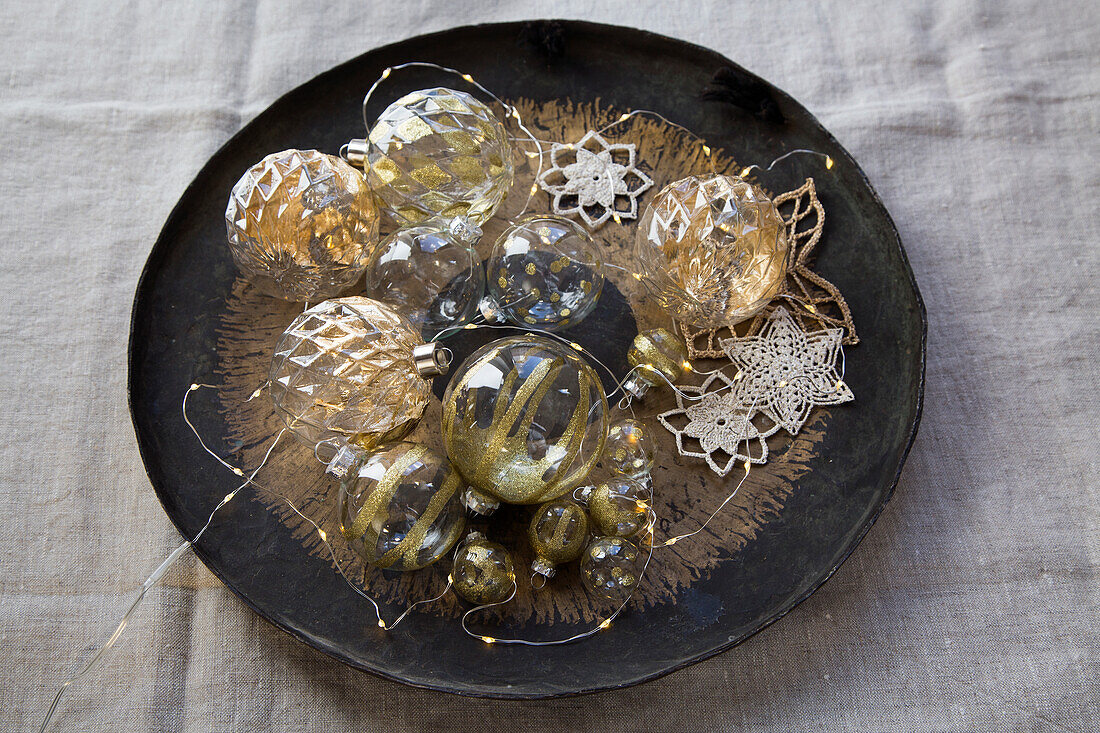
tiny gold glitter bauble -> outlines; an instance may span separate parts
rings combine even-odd
[[[501,276],[489,283],[488,292],[493,302],[492,307],[508,320],[521,325],[534,325],[544,330],[556,330],[576,325],[597,305],[604,283],[603,266],[600,254],[590,233],[581,224],[559,217],[534,214],[518,222],[504,231],[495,243],[487,264],[489,272],[499,272]]]
[[[634,253],[641,281],[674,319],[702,328],[728,327],[754,315],[778,293],[785,279],[788,249],[785,225],[774,204],[760,189],[738,177],[718,174],[706,177],[691,176],[669,184],[651,201],[640,221],[635,240]]]
[[[247,171],[232,189],[225,216],[229,247],[239,269],[262,293],[291,301],[315,301],[331,297],[351,287],[362,276],[378,234],[380,213],[361,173],[341,159],[312,150],[290,150],[269,155]]]
[[[369,453],[363,452],[341,481],[339,498],[341,533],[355,551],[368,563],[377,567],[403,571],[420,569],[436,561],[454,545],[464,528],[465,520],[460,498],[463,486],[461,478],[445,458],[421,445],[403,442]]]
[[[604,389],[595,371],[573,350],[546,337],[530,334],[495,340],[472,353],[456,371],[443,398],[443,437],[448,456],[483,501],[534,505],[557,497],[580,485],[602,453],[607,429],[608,407]]]
[[[420,418],[429,400],[430,383],[418,373],[412,350],[423,343],[416,331],[406,319],[377,301],[362,297],[348,297],[321,302],[298,316],[284,332],[276,345],[269,372],[269,389],[277,414],[296,437],[311,446],[334,439],[345,440],[368,450],[386,441],[398,439],[410,430]]]
[[[575,560],[583,552],[588,539],[589,523],[584,508],[577,503],[567,499],[559,499],[544,504],[537,509],[529,525],[528,536],[536,557],[532,567],[533,571],[547,577],[554,576],[554,566]]]
[[[511,146],[505,128],[486,105],[467,93],[444,88],[433,88],[411,92],[391,104],[379,117],[369,132],[366,165],[367,180],[387,212],[401,226],[415,224],[430,218],[464,216],[479,225],[492,216],[512,185],[513,167]]]
[[[510,552],[500,544],[489,541],[478,532],[472,532],[465,543],[459,549],[455,558],[451,576],[455,592],[469,602],[480,605],[504,602],[516,590],[516,584],[513,560]]]
[[[592,487],[591,491],[585,491],[589,517],[599,534],[608,536],[633,537],[646,531],[649,525],[652,496],[648,486],[633,478],[619,476]]]
[[[610,472],[614,474],[629,477],[637,477],[649,474],[656,457],[656,441],[649,428],[643,423],[634,419],[626,418],[611,424],[605,444],[603,461]]]
[[[633,341],[627,355],[627,362],[636,369],[623,386],[628,393],[641,398],[650,387],[675,382],[682,374],[686,367],[688,354],[683,341],[666,329],[658,328],[639,333]]]
[[[581,561],[581,575],[585,586],[593,593],[602,598],[619,603],[625,602],[640,582],[644,565],[644,555],[635,544],[621,537],[601,537],[594,540],[584,551]]]

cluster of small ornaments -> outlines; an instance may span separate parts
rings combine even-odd
[[[516,568],[510,551],[476,531],[464,534],[466,515],[486,517],[503,504],[535,506],[527,533],[536,558],[530,569],[537,585],[554,576],[559,566],[579,560],[584,585],[598,598],[624,604],[637,587],[652,551],[655,439],[646,423],[631,419],[612,420],[606,392],[592,365],[551,333],[577,324],[594,309],[604,285],[604,264],[589,229],[563,216],[531,215],[508,225],[483,264],[474,246],[512,186],[514,171],[509,134],[490,108],[464,92],[435,87],[406,94],[385,109],[363,139],[350,141],[339,158],[312,150],[288,150],[268,156],[247,171],[233,189],[225,216],[230,249],[241,273],[263,294],[308,305],[276,342],[267,383],[276,413],[290,432],[311,449],[339,481],[339,521],[343,539],[368,565],[413,572],[452,554],[451,582],[456,593],[476,606],[504,603],[517,592]],[[638,278],[672,318],[699,327],[734,324],[755,314],[775,297],[785,277],[787,230],[772,201],[753,185],[733,175],[682,178],[661,190],[640,219],[634,250]],[[443,399],[441,431],[446,455],[405,440],[431,400],[431,379],[449,374],[450,353],[439,341],[478,318],[530,332],[493,341],[470,354],[451,374]],[[690,366],[684,340],[661,328],[640,332],[626,357],[633,370],[622,385],[628,402],[678,380]],[[611,476],[601,483],[585,484],[600,458]],[[602,158],[595,156],[582,166],[588,173]],[[347,294],[362,279],[360,294]],[[381,227],[397,228],[380,239]]]

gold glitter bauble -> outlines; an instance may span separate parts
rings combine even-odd
[[[457,552],[451,574],[455,591],[459,596],[472,603],[480,605],[504,602],[516,589],[514,566],[510,552],[502,545],[489,541],[478,532],[471,532],[466,541]]]
[[[436,561],[454,545],[464,528],[465,520],[460,497],[463,486],[461,478],[446,459],[421,445],[404,442],[361,456],[340,482],[340,530],[352,548],[368,563],[377,567],[403,571],[420,569]]]
[[[670,383],[674,384],[684,371],[688,355],[684,342],[666,329],[658,328],[639,333],[633,341],[627,355],[628,364],[637,369],[623,386],[628,393],[641,399],[650,387]]]
[[[626,477],[617,477],[593,487],[584,489],[589,516],[600,535],[625,537],[630,538],[643,532],[649,527],[651,495],[650,489],[638,480]]]
[[[656,442],[648,427],[642,422],[630,418],[626,418],[613,423],[609,428],[604,450],[604,462],[611,473],[632,478],[649,475],[656,457]]]
[[[559,499],[540,506],[536,511],[529,526],[528,537],[537,557],[532,566],[532,571],[547,577],[552,577],[555,573],[554,566],[572,561],[582,554],[588,538],[589,525],[588,518],[583,508],[577,503],[567,499]]]
[[[314,150],[290,150],[270,155],[248,170],[233,188],[226,211],[226,223],[229,245],[235,262],[246,278],[265,294],[295,302],[314,301],[331,297],[351,287],[362,276],[379,232],[379,212],[362,175],[343,160]]]
[[[295,435],[309,446],[332,439],[344,439],[368,450],[386,441],[402,437],[419,420],[429,400],[430,383],[419,374],[412,351],[423,342],[406,319],[380,303],[360,296],[324,301],[299,315],[280,337],[271,362],[268,386],[277,414]]]
[[[740,177],[721,175],[703,177],[690,176],[667,185],[648,206],[639,223],[634,250],[641,280],[674,319],[702,328],[728,327],[756,314],[777,294],[785,278],[788,247],[785,225],[772,201],[760,190]]]
[[[608,407],[603,387],[594,370],[571,349],[545,337],[531,334],[496,340],[478,349],[463,362],[448,386],[443,401],[443,436],[448,455],[480,499],[491,506],[500,501],[513,504],[536,504],[560,496],[582,483],[602,452],[606,434]]]
[[[490,218],[512,185],[513,173],[511,146],[505,128],[488,107],[469,94],[444,88],[434,88],[411,92],[391,104],[379,117],[369,132],[366,171],[368,183],[389,213],[400,226],[415,224],[436,216],[447,218],[465,216],[478,225]]]
[[[598,596],[617,603],[625,602],[637,586],[641,578],[644,565],[643,554],[636,545],[620,537],[602,537],[595,540],[585,549],[581,562],[581,575],[586,587]]]

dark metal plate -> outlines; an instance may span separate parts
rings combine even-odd
[[[566,21],[462,28],[409,40],[370,52],[315,78],[277,101],[216,153],[181,197],[153,249],[135,295],[130,351],[130,400],[137,438],[149,477],[168,515],[185,536],[192,537],[235,479],[204,454],[180,417],[180,399],[191,381],[207,381],[224,369],[217,346],[237,276],[225,245],[223,217],[227,193],[242,171],[269,152],[294,147],[334,151],[350,137],[362,134],[360,99],[385,66],[419,59],[460,67],[505,98],[544,101],[564,99],[659,111],[747,161],[765,162],[788,150],[805,147],[830,154],[838,163],[833,174],[816,182],[829,215],[816,269],[840,287],[851,306],[863,343],[848,352],[848,380],[859,401],[832,412],[817,451],[828,460],[818,460],[755,538],[669,599],[630,610],[610,630],[578,645],[543,648],[487,646],[460,633],[453,615],[416,614],[395,630],[383,634],[326,558],[303,551],[301,540],[258,499],[237,500],[226,507],[195,550],[204,563],[257,613],[294,636],[350,665],[406,683],[460,694],[524,698],[556,696],[624,686],[648,680],[729,648],[779,618],[820,586],[854,549],[890,498],[918,425],[923,390],[925,315],[916,284],[889,216],[857,165],[822,126],[789,96],[709,50],[642,31]],[[588,317],[595,330],[581,338],[621,356],[636,326],[622,297],[612,287],[605,295],[608,318]],[[200,430],[229,451],[227,413],[212,400],[196,400],[194,418]],[[403,78],[397,92],[453,80],[415,71]],[[783,174],[792,189],[815,171],[795,158]],[[250,358],[267,359],[260,348]]]

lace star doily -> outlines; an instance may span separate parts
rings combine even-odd
[[[786,308],[778,305],[768,318],[766,325],[759,335],[741,338],[724,339],[719,343],[727,356],[740,370],[739,390],[743,402],[758,405],[758,410],[793,436],[799,431],[813,406],[838,404],[854,400],[854,396],[837,371],[836,366],[844,331],[840,329],[828,329],[807,333],[795,322]]]
[[[652,179],[636,167],[636,145],[622,143],[610,144],[596,132],[589,130],[577,143],[553,143],[550,152],[550,167],[538,179],[538,185],[553,197],[553,211],[561,216],[578,215],[592,228],[597,228],[614,216],[616,220],[638,218],[638,196],[653,185]],[[620,207],[620,202],[624,202],[625,208]]]
[[[793,316],[805,331],[831,327],[844,329],[843,345],[855,345],[859,341],[848,305],[837,287],[813,271],[810,266],[811,256],[821,237],[825,216],[824,209],[817,197],[814,180],[810,177],[797,189],[777,196],[774,200],[787,226],[788,245],[787,276],[780,294],[793,296],[810,305],[812,311],[801,305],[792,304]],[[691,359],[704,358],[723,358],[723,353],[718,344],[722,333],[732,336],[737,335],[727,328],[713,329],[697,329],[685,324],[680,324]],[[746,323],[742,333],[752,335],[759,332],[776,306],[770,305]]]
[[[746,397],[743,382],[726,377],[722,372],[714,372],[699,386],[678,386],[677,408],[658,415],[658,421],[675,436],[678,451],[682,456],[702,458],[718,476],[726,476],[737,462],[765,463],[768,456],[768,449],[765,439],[779,430],[779,424],[773,424],[762,432],[753,421],[760,413]],[[701,450],[693,450],[685,445],[685,437],[697,440]],[[699,395],[701,399],[689,402],[680,392]],[[728,457],[722,462],[716,459],[716,455]],[[676,426],[686,418],[687,422],[681,427]]]

